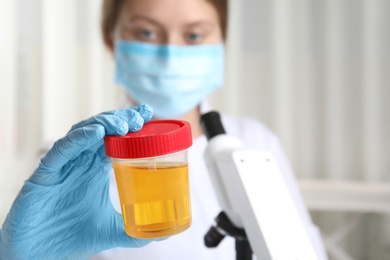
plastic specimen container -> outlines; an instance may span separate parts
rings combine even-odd
[[[146,239],[168,237],[179,233],[189,228],[191,224],[191,208],[188,169],[187,150],[192,144],[191,128],[189,122],[177,120],[156,120],[146,123],[140,131],[128,133],[124,136],[106,136],[104,140],[106,153],[111,159],[115,175],[125,228],[125,232],[132,237]]]

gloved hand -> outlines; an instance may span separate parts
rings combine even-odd
[[[34,259],[85,259],[94,254],[110,248],[121,247],[140,247],[147,244],[152,240],[141,240],[130,237],[125,234],[123,221],[121,215],[114,210],[109,197],[109,173],[111,169],[110,159],[106,156],[103,144],[104,135],[123,135],[128,132],[140,130],[144,122],[151,120],[153,112],[150,107],[145,105],[140,105],[130,109],[116,110],[103,113],[74,125],[65,137],[57,141],[43,159],[33,174],[25,183],[13,204],[0,232],[0,259],[5,260]]]

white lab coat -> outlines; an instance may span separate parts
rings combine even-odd
[[[192,147],[189,150],[189,168],[191,195],[192,217],[192,224],[189,229],[164,241],[154,242],[142,248],[134,248],[128,249],[120,248],[106,251],[92,257],[90,260],[97,260],[110,259],[120,260],[124,259],[141,260],[178,260],[182,259],[191,260],[231,260],[235,259],[235,248],[234,239],[227,237],[224,238],[217,248],[211,249],[205,247],[203,240],[204,236],[212,224],[215,217],[220,213],[221,209],[213,189],[203,158],[203,154],[207,144],[206,136],[202,135],[194,140]],[[288,162],[281,147],[277,137],[266,127],[258,121],[248,118],[239,118],[222,114],[222,121],[227,134],[240,138],[247,148],[254,148],[271,152],[276,158],[280,168],[305,225],[318,252],[326,259],[321,238],[317,228],[312,223],[308,212],[298,189],[295,178]],[[111,184],[111,199],[116,209],[120,212],[120,205],[116,187],[115,179],[112,173]]]

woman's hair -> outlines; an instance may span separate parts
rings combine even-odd
[[[121,7],[126,0],[104,0],[102,7],[101,28],[104,42],[107,46],[111,46],[112,44],[110,37],[111,33],[115,26],[119,13]],[[228,8],[228,0],[205,0],[212,4],[215,8],[219,16],[222,33],[224,39],[226,39],[227,32]]]

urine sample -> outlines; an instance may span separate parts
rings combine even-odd
[[[177,120],[155,120],[145,124],[140,131],[121,136],[105,136],[105,145],[106,153],[111,159],[116,179],[125,231],[128,235],[137,238],[160,238],[175,235],[189,228],[191,224],[191,210],[187,155],[187,150],[192,144],[191,128],[188,122]]]

